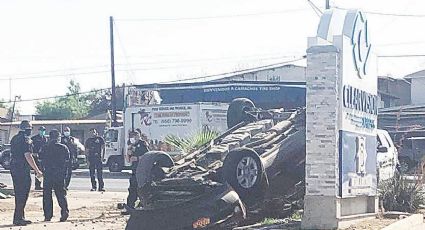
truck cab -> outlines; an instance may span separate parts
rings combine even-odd
[[[384,181],[389,179],[393,177],[396,171],[398,163],[398,153],[397,149],[392,140],[390,136],[386,130],[377,129],[377,171],[378,181]]]
[[[121,172],[124,167],[129,166],[129,163],[125,161],[124,155],[126,146],[125,147],[124,135],[124,131],[123,127],[111,127],[105,131],[104,137],[105,141],[105,155],[102,160],[104,165],[108,166],[110,172]]]

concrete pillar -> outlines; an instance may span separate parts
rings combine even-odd
[[[338,79],[339,51],[335,46],[331,45],[325,46],[315,46],[308,49],[307,54],[306,86],[307,90],[306,119],[306,189],[304,214],[302,224],[302,229],[333,229],[338,227],[339,209],[339,201],[337,197],[339,187],[338,148],[338,102],[339,104]]]

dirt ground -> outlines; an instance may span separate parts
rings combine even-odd
[[[16,227],[12,225],[14,202],[13,198],[0,200],[0,229],[36,229],[34,230],[43,229],[65,230],[72,229],[98,229],[107,230],[124,229],[127,221],[128,217],[120,215],[120,211],[116,209],[117,203],[122,203],[126,199],[127,193],[121,192],[103,192],[105,193],[95,192],[69,191],[67,195],[70,212],[70,216],[67,222],[59,222],[60,214],[60,209],[54,197],[54,216],[51,222],[43,222],[44,218],[42,208],[42,192],[31,191],[29,200],[26,206],[26,219],[33,221],[30,225],[22,227]]]
[[[382,229],[387,226],[397,221],[397,219],[372,219],[370,220],[366,220],[351,226],[346,230],[377,230]]]

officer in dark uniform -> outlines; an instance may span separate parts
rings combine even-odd
[[[42,170],[43,169],[42,164],[43,157],[42,156],[40,153],[42,148],[47,144],[46,129],[43,125],[39,129],[39,133],[31,138],[31,139],[33,143],[33,147],[34,159],[36,163],[40,170]],[[42,190],[41,183],[36,177],[35,180],[35,190]]]
[[[98,135],[97,130],[93,128],[94,129],[90,129],[91,137],[86,140],[85,145],[86,151],[88,156],[89,168],[91,180],[92,187],[91,191],[96,191],[97,186],[96,188],[95,169],[97,172],[97,177],[99,185],[98,191],[105,191],[102,173],[103,168],[102,161],[103,156],[104,158],[105,148],[105,142],[102,137]]]
[[[63,131],[63,135],[61,139],[61,143],[67,146],[70,152],[70,160],[67,166],[66,174],[65,179],[65,189],[68,190],[72,174],[73,163],[77,161],[77,156],[78,152],[76,144],[74,142],[74,137],[71,136],[71,130],[69,127],[65,127]]]
[[[33,153],[33,148],[31,138],[30,139],[32,128],[30,122],[25,120],[21,122],[20,127],[20,132],[11,139],[11,174],[13,182],[15,197],[15,209],[13,221],[13,224],[19,226],[24,226],[31,223],[31,221],[25,219],[24,211],[28,197],[31,185],[30,167],[34,169],[36,177],[42,178],[42,173],[37,166],[32,155]]]
[[[50,140],[48,144],[42,149],[42,153],[45,158],[43,159],[44,169],[43,196],[43,208],[45,219],[45,221],[50,221],[53,216],[53,211],[52,188],[55,192],[55,195],[57,199],[59,205],[61,209],[61,214],[60,221],[62,222],[66,221],[69,215],[68,205],[66,197],[66,191],[64,186],[64,182],[66,174],[66,168],[69,163],[70,157],[70,153],[67,147],[60,143],[60,133],[57,129],[52,129],[49,134]]]
[[[141,133],[137,130],[132,133],[132,137],[130,139],[130,144],[128,149],[128,153],[126,156],[128,161],[132,163],[131,167],[132,173],[129,182],[129,189],[128,187],[129,194],[127,198],[127,205],[130,209],[135,207],[135,203],[138,199],[138,195],[137,190],[138,188],[136,176],[136,171],[139,161],[140,157],[150,150],[148,148],[148,143],[144,140],[141,139]],[[126,215],[129,211],[123,211],[122,214]]]

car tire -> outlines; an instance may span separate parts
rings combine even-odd
[[[141,158],[137,167],[136,172],[136,177],[139,187],[142,187],[146,183],[153,180],[161,179],[165,175],[161,168],[167,167],[169,168],[175,165],[173,160],[170,155],[165,152],[159,151],[152,151],[144,154]]]
[[[248,117],[246,113],[246,111],[252,110],[255,106],[253,102],[250,100],[246,98],[235,98],[231,103],[228,108],[227,115],[227,126],[229,129],[233,127],[241,122],[246,120]]]
[[[230,184],[240,197],[247,205],[251,205],[264,198],[264,191],[267,186],[267,178],[264,167],[260,158],[254,150],[247,148],[238,148],[228,153],[223,163],[222,173],[225,181]]]
[[[10,170],[11,164],[10,150],[5,150],[2,155],[3,155],[1,161],[2,159],[1,165],[2,163],[3,168],[7,170]]]
[[[108,162],[108,167],[110,172],[121,172],[123,168],[124,162],[123,163],[123,158],[119,156],[113,156],[112,158],[111,156]]]

